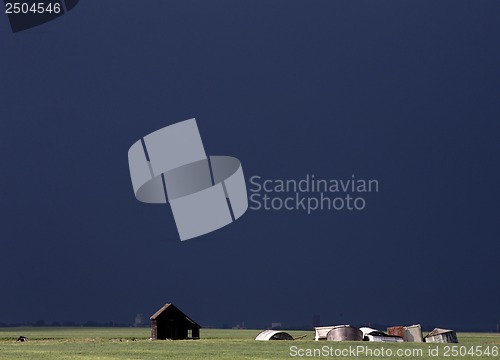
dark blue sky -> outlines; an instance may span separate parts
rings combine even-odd
[[[456,328],[472,327],[494,330],[498,322],[499,286],[500,80],[500,3],[491,1],[195,1],[84,1],[58,20],[12,35],[6,16],[0,16],[0,220],[0,280],[0,323],[45,320],[132,321],[136,313],[153,314],[163,303],[172,302],[203,325],[235,324],[244,319],[248,326],[263,327],[281,320],[285,325],[310,324],[313,314],[320,314],[322,324],[361,323],[408,324],[418,322]],[[299,179],[310,173],[322,178],[378,178],[380,193],[370,194],[364,212],[248,211],[240,220],[211,234],[181,243],[169,207],[143,204],[134,199],[127,162],[127,149],[142,136],[170,124],[196,116],[207,154],[235,156],[241,160],[247,181],[253,174],[266,178]]]

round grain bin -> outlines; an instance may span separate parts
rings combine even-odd
[[[349,325],[339,325],[341,326],[336,326],[331,329],[327,334],[327,340],[332,341],[363,341],[363,333],[359,328],[353,327]]]

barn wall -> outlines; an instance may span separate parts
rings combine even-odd
[[[158,339],[157,335],[157,322],[156,320],[152,320],[151,333],[151,337],[153,340],[157,340]]]
[[[168,338],[171,339],[188,339],[188,330],[192,330],[192,338],[199,338],[200,336],[199,328],[186,321],[169,321],[170,319],[163,318],[156,321],[152,327],[152,339],[164,340]]]

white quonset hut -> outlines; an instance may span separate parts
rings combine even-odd
[[[425,342],[434,343],[458,343],[458,339],[455,331],[447,329],[436,328],[424,337]]]
[[[292,336],[289,334],[283,331],[273,330],[265,330],[260,333],[259,333],[255,339],[256,340],[262,341],[273,340],[294,340]]]

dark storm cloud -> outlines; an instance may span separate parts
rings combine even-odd
[[[138,311],[149,315],[166,302],[173,302],[202,324],[237,323],[243,318],[249,326],[264,326],[272,321],[308,325],[315,313],[326,323],[426,323],[454,327],[475,326],[494,329],[498,284],[498,191],[500,48],[499,5],[493,2],[305,1],[244,1],[107,2],[87,0],[67,15],[31,30],[12,35],[6,17],[0,18],[0,151],[1,279],[0,322],[33,321],[38,319],[131,321]],[[127,149],[141,136],[161,127],[196,116],[207,154],[232,154],[241,160],[247,180],[253,175],[274,179],[299,179],[310,173],[320,178],[377,178],[381,187],[362,212],[248,211],[241,219],[219,231],[180,243],[169,207],[139,204],[134,198],[127,165]],[[367,306],[366,298],[376,298],[376,307]]]

